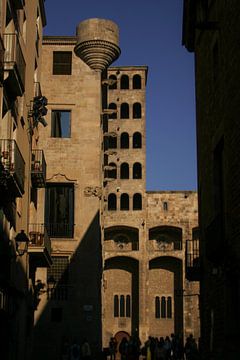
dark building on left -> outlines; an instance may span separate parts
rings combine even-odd
[[[38,295],[42,285],[35,280],[35,271],[37,267],[48,267],[51,263],[51,249],[50,242],[43,224],[39,224],[36,217],[38,189],[45,186],[46,164],[44,158],[44,152],[38,146],[38,134],[39,122],[44,123],[42,115],[45,110],[46,100],[41,92],[40,82],[42,29],[46,22],[44,0],[1,0],[0,5],[0,109],[1,113],[0,122],[0,358],[5,360],[14,359],[29,359],[32,340],[33,314],[38,302]]]

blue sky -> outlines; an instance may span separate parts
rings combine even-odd
[[[44,30],[44,35],[75,35],[76,27],[78,23],[85,19],[98,17],[112,20],[118,24],[120,31],[120,39],[121,57],[112,65],[145,65],[149,66],[147,89],[146,114],[147,160],[147,190],[196,190],[196,154],[195,111],[194,74],[193,55],[187,52],[181,44],[182,28],[182,6],[183,0],[111,0],[46,0],[45,4],[47,17],[47,25]]]

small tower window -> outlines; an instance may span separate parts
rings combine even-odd
[[[133,106],[133,118],[135,119],[140,118],[142,117],[141,110],[141,104],[139,103],[134,103]]]
[[[113,194],[109,194],[108,199],[108,210],[116,210],[117,208],[117,200],[116,195],[112,193]]]
[[[126,103],[122,103],[121,106],[120,115],[121,119],[129,119],[129,105]]]
[[[115,169],[112,169],[108,170],[108,177],[114,179],[118,178],[117,177],[117,167],[115,163],[110,163],[109,166]]]
[[[126,163],[122,163],[120,169],[120,178],[123,179],[129,179],[129,165]]]
[[[121,89],[129,89],[129,77],[126,75],[122,75],[121,78]]]
[[[133,179],[141,179],[142,177],[142,167],[140,163],[134,163],[133,168]]]
[[[133,200],[133,210],[142,210],[142,195],[138,193],[136,193],[135,195],[134,193]]]
[[[108,139],[109,143],[109,147],[110,149],[114,149],[117,148],[117,137],[111,136],[109,136]]]
[[[120,202],[120,210],[129,210],[129,198],[128,194],[125,193],[121,195]]]
[[[108,107],[110,109],[117,110],[117,105],[114,103],[110,103]],[[117,114],[118,113],[114,112],[113,113],[109,115],[109,119],[116,119],[117,118]]]
[[[163,209],[164,211],[168,211],[168,202],[164,201],[166,202],[163,202]]]
[[[110,80],[114,81],[113,84],[109,85],[109,88],[110,90],[117,89],[117,77],[114,75],[110,75],[109,78]]]
[[[142,138],[141,133],[137,132],[136,131],[133,135],[133,148],[141,148],[142,146]]]
[[[120,147],[124,149],[128,149],[129,147],[129,137],[128,133],[125,132],[121,134],[120,143]]]
[[[133,76],[133,89],[141,89],[141,76],[137,74]]]

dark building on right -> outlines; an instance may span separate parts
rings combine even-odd
[[[195,58],[197,145],[200,241],[200,281],[201,347],[202,359],[240,359],[239,335],[240,331],[240,84],[240,0],[184,0],[183,27],[183,44],[187,50],[194,53]]]

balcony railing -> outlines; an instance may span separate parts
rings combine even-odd
[[[71,238],[73,237],[74,229],[74,224],[64,223],[48,223],[46,225],[49,236],[55,238]]]
[[[1,35],[0,37],[0,86],[2,86],[3,82],[4,66],[4,49],[5,51],[3,41]]]
[[[26,65],[21,48],[19,41],[18,34],[4,34],[4,44],[5,48],[4,59],[4,70],[8,71],[9,75],[6,81],[9,86],[9,91],[15,96],[22,96],[24,92],[25,86],[25,75]]]
[[[35,265],[39,267],[43,267],[51,265],[51,241],[49,237],[48,233],[44,224],[29,224],[29,242],[28,251],[36,261],[35,260]]]
[[[33,150],[32,153],[31,173],[32,183],[33,187],[40,188],[45,187],[46,179],[46,163],[43,150]]]
[[[4,187],[8,190],[12,192],[10,193],[15,197],[22,197],[24,190],[24,183],[25,163],[20,151],[15,140],[9,139],[0,139],[0,162],[3,168],[0,174],[1,182],[5,182],[6,186]]]
[[[186,253],[185,257],[186,265],[186,278],[190,281],[199,281],[200,279],[200,267],[199,246],[199,241],[198,239],[195,239],[191,240],[187,240],[186,243]]]

